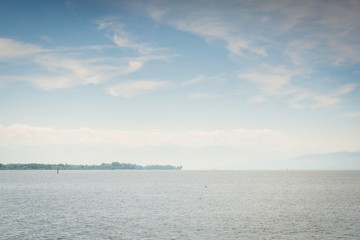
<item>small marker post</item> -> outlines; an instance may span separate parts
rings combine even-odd
[[[59,168],[57,168],[57,174],[59,174]]]

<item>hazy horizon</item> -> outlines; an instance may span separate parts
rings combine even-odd
[[[195,1],[99,1],[66,0],[62,1],[6,1],[1,2],[0,68],[0,163],[37,163],[100,164],[104,162],[123,162],[144,165],[160,164],[181,165],[186,169],[287,169],[293,159],[305,155],[344,152],[360,152],[360,46],[359,41],[360,1],[329,2],[324,0],[312,1]],[[339,169],[356,165],[350,164],[337,165],[332,160],[322,159],[321,163],[324,169],[335,166]],[[298,166],[304,168],[314,163],[310,162]],[[360,158],[356,166],[360,169]]]

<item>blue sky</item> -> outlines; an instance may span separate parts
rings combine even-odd
[[[185,169],[286,169],[290,159],[301,155],[342,151],[360,151],[360,43],[360,1],[354,1],[149,1],[2,1],[0,11],[0,144],[1,163],[28,162],[90,164],[115,161],[142,164],[164,164],[183,165]]]

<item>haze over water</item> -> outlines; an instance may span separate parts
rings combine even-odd
[[[360,239],[360,171],[354,171],[60,171],[60,175],[53,171],[32,171],[0,171],[0,239],[7,239]]]

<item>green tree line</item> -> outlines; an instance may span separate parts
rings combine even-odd
[[[143,166],[135,164],[127,163],[111,162],[113,163],[103,163],[99,165],[82,165],[60,164],[41,164],[37,163],[19,164],[21,163],[1,164],[0,162],[0,170],[55,170],[58,168],[61,170],[117,170],[121,169],[126,170],[181,170],[183,166],[161,165],[151,165]]]

